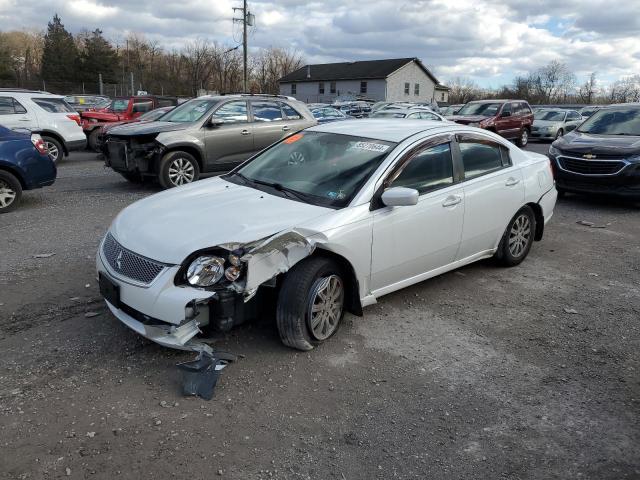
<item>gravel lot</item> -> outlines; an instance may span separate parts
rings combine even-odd
[[[527,260],[517,268],[500,269],[485,261],[389,295],[365,311],[364,318],[348,317],[333,340],[308,354],[283,348],[271,319],[249,324],[215,340],[216,346],[245,356],[225,370],[212,401],[180,397],[180,374],[174,365],[193,356],[161,348],[130,332],[108,313],[98,297],[93,258],[100,239],[119,209],[159,190],[155,187],[130,185],[90,155],[82,152],[62,162],[55,186],[26,194],[20,209],[0,217],[0,478],[23,479],[75,478],[378,479],[640,479],[640,243],[640,206],[570,195],[559,203],[543,241],[535,244]],[[584,219],[606,228],[592,228],[575,223]],[[533,144],[528,148],[545,153],[548,144]]]

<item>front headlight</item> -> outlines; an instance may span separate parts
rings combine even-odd
[[[196,258],[189,266],[186,273],[186,278],[190,285],[205,287],[212,286],[220,280],[224,274],[225,268],[224,269],[225,260],[220,257],[207,255]]]
[[[549,152],[548,150],[549,155],[555,157],[561,154],[561,151],[553,146],[553,143],[549,148]]]

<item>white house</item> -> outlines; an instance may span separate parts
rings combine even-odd
[[[448,88],[440,84],[435,76],[416,57],[396,59],[376,60],[325,64],[307,65],[279,79],[280,94],[291,96],[308,103],[331,103],[339,97],[343,98],[347,97],[368,99],[379,101],[446,102],[448,98]],[[445,93],[446,100],[441,99]]]

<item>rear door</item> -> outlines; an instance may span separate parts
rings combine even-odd
[[[290,132],[294,132],[303,129],[312,124],[312,122],[308,120],[299,112],[292,106],[284,102],[280,102],[280,106],[282,111],[285,118],[285,123],[283,127],[283,131],[287,134]]]
[[[250,101],[253,118],[253,128],[254,150],[259,151],[265,148],[286,136],[291,129],[289,122],[281,109],[281,103],[276,101],[256,100]]]
[[[230,168],[247,159],[255,149],[252,125],[249,121],[247,102],[243,100],[233,100],[225,103],[216,108],[212,115],[211,119],[222,123],[217,125],[212,125],[207,121],[203,127],[206,152],[206,171],[222,171]]]
[[[462,259],[494,249],[497,245],[509,221],[524,203],[524,188],[521,169],[512,165],[508,148],[486,137],[475,134],[457,135],[457,152],[464,171],[464,189],[465,203],[464,226],[458,259]]]
[[[24,106],[15,99],[15,98],[7,96],[0,96],[0,125],[10,129],[23,128],[30,129],[34,129],[38,128],[37,116],[28,113]]]
[[[574,111],[568,111],[567,116],[565,124],[566,132],[569,132],[575,129],[582,122],[582,118],[578,112]]]

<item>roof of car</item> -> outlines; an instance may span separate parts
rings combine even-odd
[[[469,103],[496,103],[515,102],[526,102],[525,100],[511,99],[486,99],[484,100],[476,100],[468,102]]]
[[[431,129],[443,126],[443,122],[439,121],[419,120],[403,120],[380,118],[372,118],[370,119],[358,119],[327,123],[309,128],[308,131],[312,131],[341,134],[374,139],[398,143],[418,133]],[[455,125],[447,123],[448,127]]]

